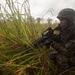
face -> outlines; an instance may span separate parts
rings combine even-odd
[[[68,21],[65,19],[60,19],[60,21],[59,25],[62,29],[63,30],[67,28],[68,26]]]

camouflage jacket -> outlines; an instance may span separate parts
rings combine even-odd
[[[69,58],[69,60],[75,64],[75,32],[73,31],[72,32],[71,35],[68,37],[68,31],[65,30],[65,31],[62,32],[57,35],[55,35],[55,38],[53,38],[51,46],[56,50],[59,54],[63,55]],[[67,37],[68,37],[68,38]]]

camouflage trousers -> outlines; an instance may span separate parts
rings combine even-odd
[[[59,72],[55,75],[75,75],[75,69],[74,71],[72,70],[71,72],[70,67],[70,63],[69,58],[64,55],[60,54],[56,51],[52,51],[49,55],[50,60],[52,60],[55,65],[57,65],[58,70],[56,71]],[[52,75],[53,75],[53,74],[52,73]]]

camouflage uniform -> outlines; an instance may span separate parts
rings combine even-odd
[[[58,15],[57,17],[58,19],[63,18],[68,20],[69,21],[69,25],[67,29],[65,30],[61,30],[59,34],[58,35],[54,35],[54,38],[53,38],[51,46],[57,51],[53,51],[50,53],[50,57],[53,61],[58,67],[60,69],[65,70],[73,66],[75,66],[75,21],[74,23],[75,19],[75,11],[73,9],[67,8],[62,10],[61,10]],[[64,75],[63,73],[62,75]]]

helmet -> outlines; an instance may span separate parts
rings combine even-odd
[[[63,18],[69,20],[70,22],[74,22],[75,18],[75,11],[73,9],[69,8],[64,8],[66,9],[62,9],[59,13],[57,17],[58,19]]]

